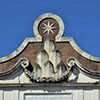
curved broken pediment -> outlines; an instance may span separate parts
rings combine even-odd
[[[34,28],[33,26],[35,37],[33,38],[27,38],[17,50],[10,55],[2,58],[0,58],[0,79],[2,79],[8,77],[21,69],[23,69],[24,72],[29,79],[30,77],[30,80],[38,82],[58,82],[62,80],[66,80],[67,81],[70,76],[71,72],[72,74],[72,68],[76,67],[81,71],[92,76],[99,78],[100,76],[100,58],[94,57],[90,55],[83,51],[79,48],[71,37],[65,38],[67,37],[63,37],[64,27],[63,21],[62,21],[60,17],[54,14],[50,13],[47,13],[42,15],[35,21]]]

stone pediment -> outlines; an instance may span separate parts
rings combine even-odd
[[[71,37],[63,37],[64,29],[64,24],[61,18],[58,16],[54,14],[50,13],[47,13],[42,15],[35,21],[33,28],[35,36],[34,38],[26,38],[25,40],[19,48],[11,54],[7,56],[0,59],[0,79],[3,79],[17,72],[21,69],[23,69],[24,72],[28,78],[30,78],[31,81],[42,82],[58,82],[62,80],[63,80],[67,81],[73,71],[74,67],[78,69],[87,75],[89,75],[98,78],[100,77],[100,58],[94,57],[90,55],[83,51],[79,48]]]

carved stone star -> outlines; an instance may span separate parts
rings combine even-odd
[[[54,27],[54,24],[56,23],[51,23],[51,25],[49,20],[47,24],[45,23],[43,23],[44,27],[42,27],[43,31],[44,29],[43,34],[47,33],[49,35],[51,32],[53,35],[54,31],[52,31],[58,27]]]

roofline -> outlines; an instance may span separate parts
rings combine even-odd
[[[41,42],[43,40],[41,38],[37,39],[39,38],[26,38],[23,42],[19,47],[19,49],[18,47],[15,51],[8,55],[1,58],[0,59],[0,63],[2,63],[9,60],[13,58],[23,51],[24,49],[28,44],[28,43],[33,42]]]
[[[81,49],[80,48],[76,43],[72,37],[63,37],[59,38],[56,38],[55,41],[58,42],[69,42],[74,49],[75,50],[82,56],[87,59],[92,61],[99,62],[100,62],[100,58],[98,57],[93,56],[87,53]],[[38,37],[40,38],[26,38],[17,50],[16,50],[10,54],[1,58],[0,59],[0,63],[6,62],[7,61],[13,58],[23,51],[24,49],[28,44],[28,43],[33,42],[42,42],[42,38]]]
[[[86,52],[81,49],[80,48],[76,43],[72,37],[63,37],[61,38],[56,41],[61,42],[67,41],[68,42],[69,42],[74,49],[75,50],[82,56],[87,59],[92,61],[99,62],[100,62],[100,58],[89,54],[89,53]]]

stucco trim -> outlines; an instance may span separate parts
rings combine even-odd
[[[24,49],[28,44],[28,43],[33,42],[42,42],[42,38],[37,39],[39,38],[26,38],[23,42],[19,47],[19,48],[10,54],[1,58],[0,59],[0,63],[7,61],[13,58],[23,51]]]
[[[15,73],[17,73],[21,68],[22,70],[22,65],[24,60],[25,61],[28,59],[26,58],[22,58],[20,59],[19,59],[17,63],[11,68],[8,70],[1,73],[0,74],[0,79],[2,79],[6,78]]]
[[[90,61],[100,62],[100,58],[98,57],[93,56],[87,53],[81,49],[80,48],[76,43],[72,37],[63,37],[55,40],[57,41],[55,42],[69,42],[76,51],[82,56],[87,59],[92,60]],[[13,58],[23,51],[24,49],[28,44],[28,43],[33,42],[42,42],[42,37],[41,39],[39,38],[40,39],[36,38],[26,38],[22,44],[21,44],[19,48],[12,53],[8,55],[1,58],[0,59],[0,63],[3,62],[7,61]]]
[[[62,83],[55,83],[57,84],[53,83],[40,83],[36,84],[38,83],[23,84],[0,84],[0,88],[12,88],[10,87],[14,88],[12,87],[16,88],[14,87],[19,88],[17,87],[21,88],[28,87],[26,88],[33,87],[41,87],[45,88],[49,86],[50,87],[58,87],[56,88],[60,87],[73,88],[73,87],[77,89],[79,88],[83,88],[84,86],[84,89],[88,87],[89,88],[96,88],[100,87],[100,83],[75,83],[73,84],[64,82]]]
[[[81,49],[80,48],[76,43],[72,37],[62,37],[58,39],[57,38],[56,42],[69,42],[74,49],[75,50],[82,56],[87,59],[92,60],[90,61],[100,62],[100,58],[98,57],[93,56],[87,53]]]

